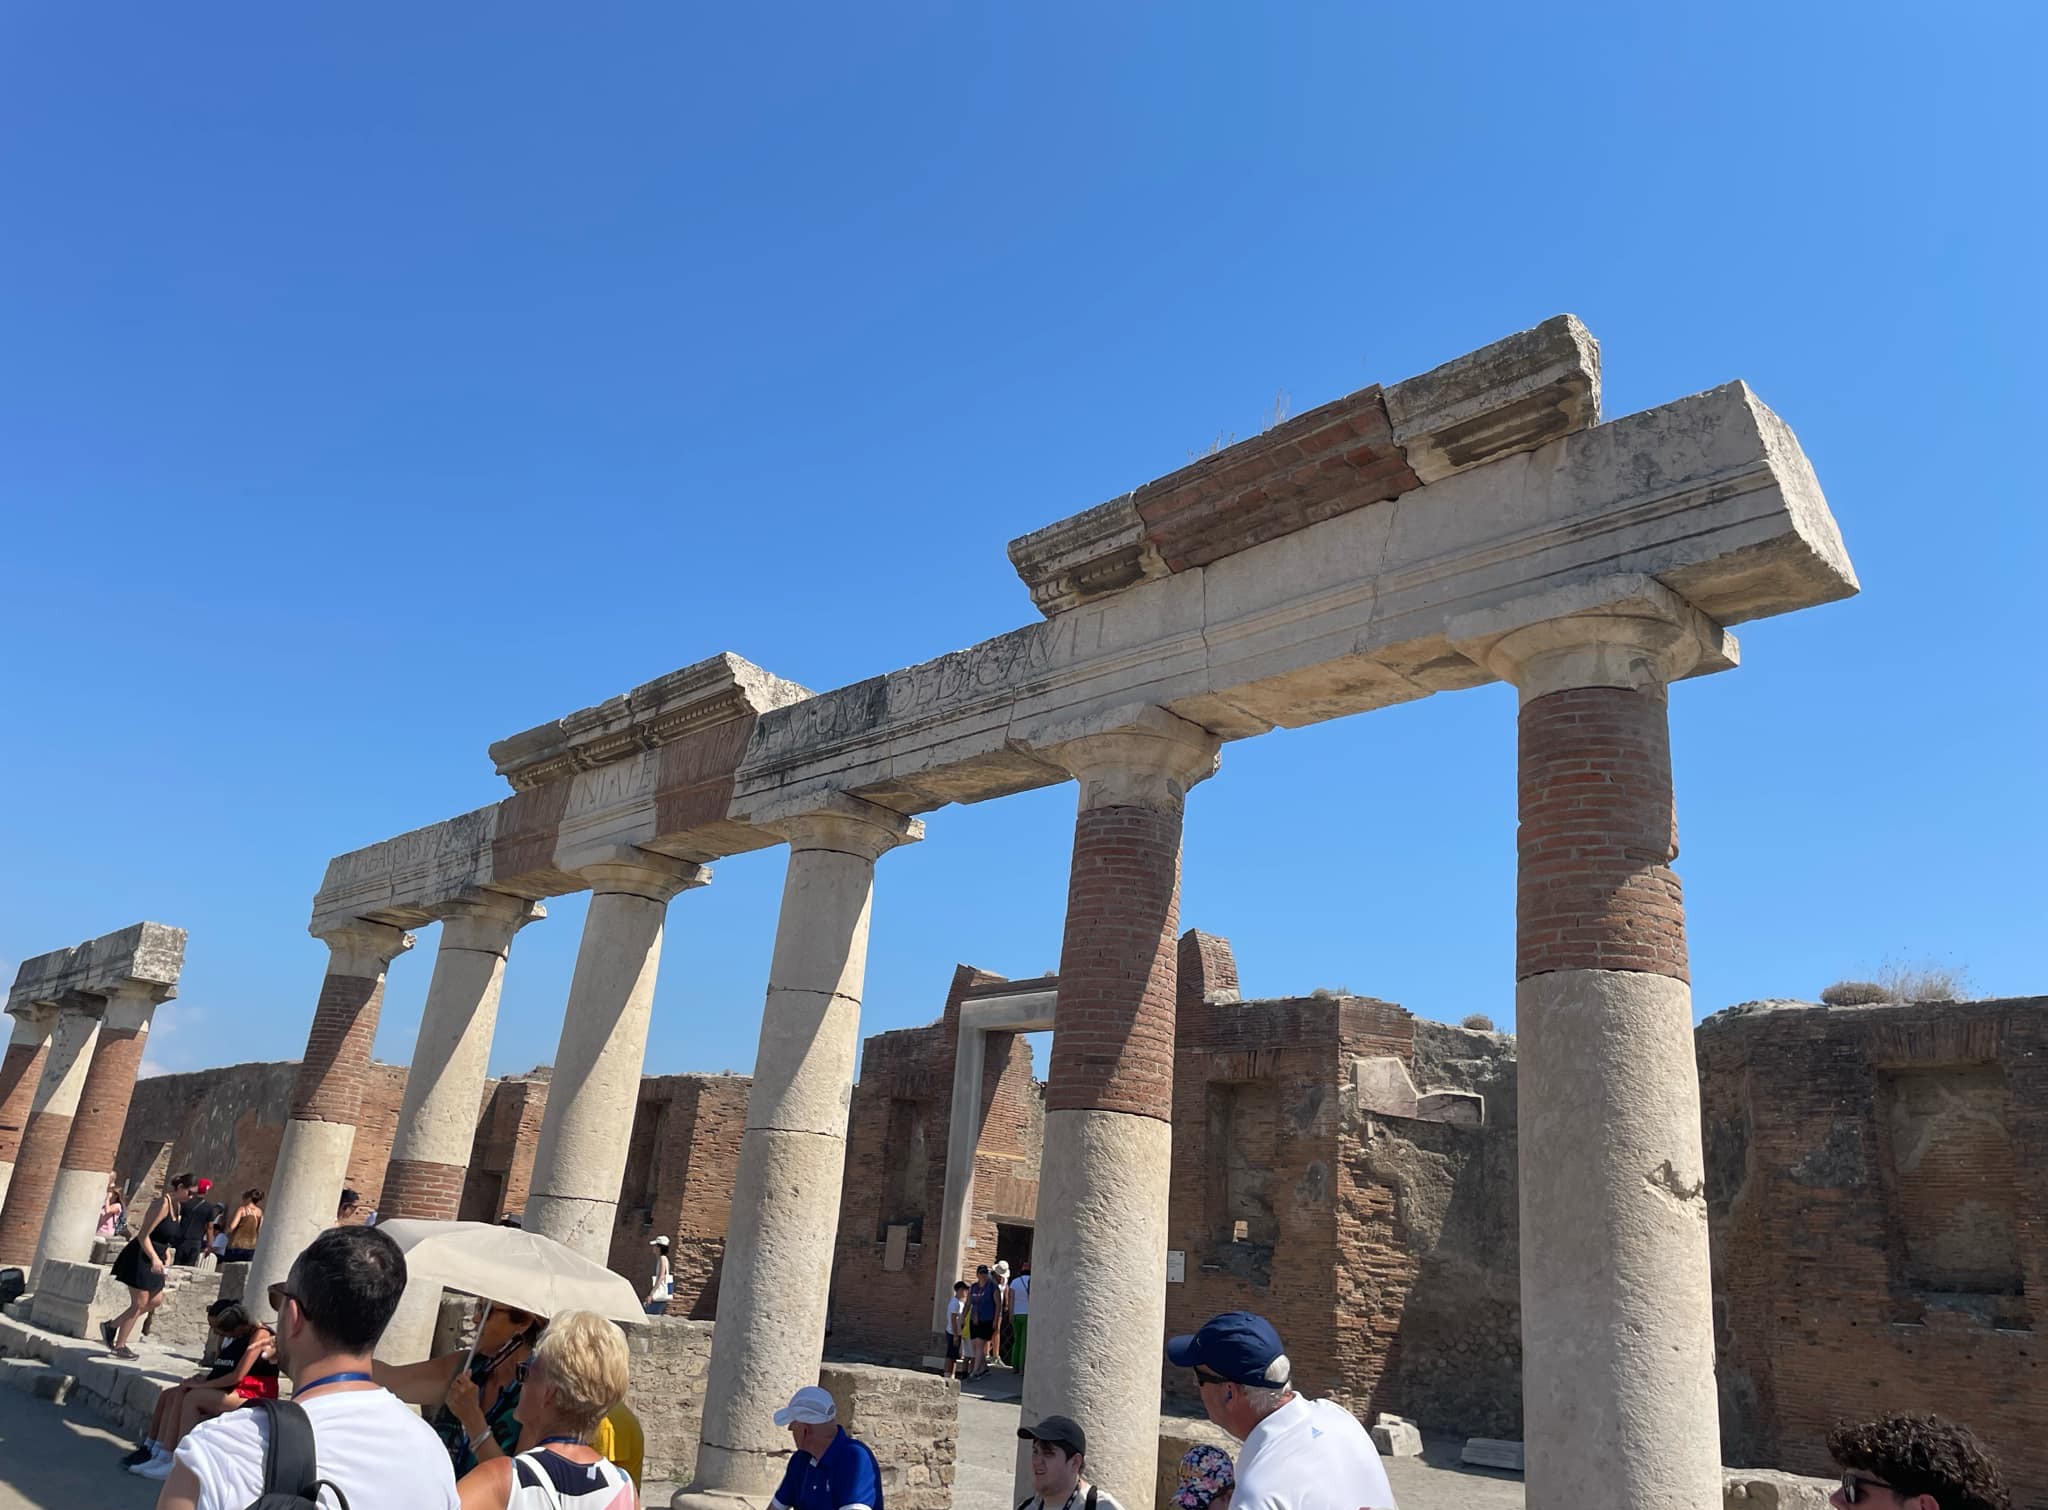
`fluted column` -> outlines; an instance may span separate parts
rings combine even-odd
[[[601,1263],[607,1261],[635,1113],[667,906],[673,895],[711,880],[710,868],[630,848],[606,860],[577,868],[591,887],[591,898],[569,995],[532,1174],[524,1224]]]
[[[1720,1503],[1721,1482],[1706,1201],[1682,891],[1670,866],[1677,853],[1665,687],[1679,675],[1734,664],[1733,641],[1657,583],[1647,583],[1630,599],[1522,626],[1486,647],[1482,660],[1520,690],[1517,977],[1521,1280],[1527,1497],[1530,1510],[1684,1510]]]
[[[13,1012],[9,1042],[0,1062],[0,1204],[4,1204],[33,1100],[47,1056],[49,1040],[57,1016],[54,1006],[37,1002]]]
[[[875,862],[884,851],[923,836],[920,821],[856,799],[835,795],[808,812],[753,817],[788,838],[790,854],[722,1266],[696,1480],[676,1501],[739,1495],[763,1499],[773,1490],[787,1452],[787,1434],[771,1421],[796,1388],[817,1383],[844,1167],[847,1120],[856,1055]]]
[[[89,1259],[154,1012],[161,1003],[175,995],[175,987],[133,979],[109,992],[75,1107],[33,1261],[30,1284],[32,1288],[47,1261],[85,1262]]]
[[[379,1204],[381,1217],[455,1220],[476,1128],[507,957],[515,933],[546,913],[538,903],[487,891],[449,904],[441,913],[441,935]]]
[[[300,1251],[334,1221],[350,1158],[390,961],[413,946],[413,935],[391,925],[361,921],[321,936],[331,952],[305,1053],[294,1081],[288,1119],[266,1198],[265,1214],[245,1293],[254,1311],[268,1318],[267,1286],[285,1278]]]
[[[59,1005],[42,1070],[29,1109],[5,1202],[0,1204],[0,1264],[28,1265],[34,1255],[99,1029],[103,997],[72,992]]]
[[[1199,727],[1154,708],[1123,724],[1073,739],[1053,751],[1080,786],[1046,1101],[1047,1110],[1033,1257],[1032,1355],[1024,1386],[1023,1419],[1058,1412],[1087,1423],[1090,1479],[1113,1486],[1127,1510],[1152,1510],[1163,1355],[1180,865],[1185,793],[1217,769],[1218,740]],[[1027,1455],[1018,1453],[1019,1499],[1031,1493]]]

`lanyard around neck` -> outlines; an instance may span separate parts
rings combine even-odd
[[[295,1400],[317,1389],[334,1384],[356,1382],[374,1382],[372,1374],[359,1371],[339,1371],[322,1377],[295,1388],[292,1395]]]

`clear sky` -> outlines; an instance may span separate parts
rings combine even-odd
[[[328,856],[496,800],[488,743],[725,648],[821,690],[964,646],[1034,617],[1004,543],[1259,429],[1279,393],[1298,411],[1572,310],[1603,340],[1610,417],[1745,377],[1802,437],[1863,578],[1859,600],[1742,628],[1743,669],[1678,687],[1671,702],[1697,1008],[1801,994],[1896,959],[1964,967],[1981,994],[2044,992],[2041,398],[2041,12],[2023,6],[1134,6],[11,6],[0,20],[0,506],[5,516],[0,958],[17,960],[149,917],[191,930],[182,997],[162,1014],[152,1062],[173,1069],[300,1053],[327,954],[304,925]],[[1252,995],[1348,986],[1438,1017],[1512,1016],[1514,696],[1494,686],[1231,747],[1187,815],[1183,922],[1231,937]],[[929,1021],[957,960],[1020,976],[1056,967],[1073,812],[1071,787],[928,816],[928,839],[881,862],[864,1028]],[[671,911],[648,1068],[750,1069],[784,862],[779,850],[732,859]],[[515,946],[493,1069],[551,1060],[584,906],[566,897]],[[378,1054],[408,1058],[437,940],[431,928],[392,973]]]

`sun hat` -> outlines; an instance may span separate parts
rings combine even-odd
[[[650,1246],[656,1246],[665,1248],[669,1246],[671,1241],[668,1236],[662,1235],[650,1240]]]

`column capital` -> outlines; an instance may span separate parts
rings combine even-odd
[[[756,826],[779,834],[793,850],[831,850],[856,854],[873,861],[894,847],[920,841],[925,833],[922,820],[842,792],[822,792],[757,804],[746,816]]]
[[[1221,741],[1212,733],[1161,708],[1149,705],[1122,708],[1047,730],[1041,751],[1072,774],[1080,785],[1079,808],[1083,811],[1114,806],[1177,809],[1190,788],[1217,773]]]
[[[546,918],[546,906],[536,901],[479,888],[434,906],[433,912],[442,925],[440,947],[506,955],[515,934],[528,924]]]
[[[39,1044],[47,1038],[58,1013],[54,1003],[26,1001],[17,1004],[10,1003],[6,1009],[7,1015],[13,1019],[10,1036],[10,1044]]]
[[[148,1026],[157,1007],[177,995],[176,986],[163,983],[132,978],[117,983],[106,993],[103,1025],[108,1029],[116,1031],[136,1031]]]
[[[1457,651],[1518,688],[1522,703],[1559,691],[1600,687],[1639,690],[1662,687],[1677,679],[1729,669],[1739,663],[1739,646],[1733,636],[1655,578],[1633,574],[1561,587],[1453,617],[1448,635]]]
[[[395,926],[359,919],[341,927],[317,934],[330,948],[329,973],[371,979],[382,975],[392,960],[413,947],[416,941],[414,935]]]
[[[681,892],[708,884],[712,878],[712,868],[628,845],[619,845],[602,858],[577,866],[574,871],[594,892],[635,895],[664,904]]]

